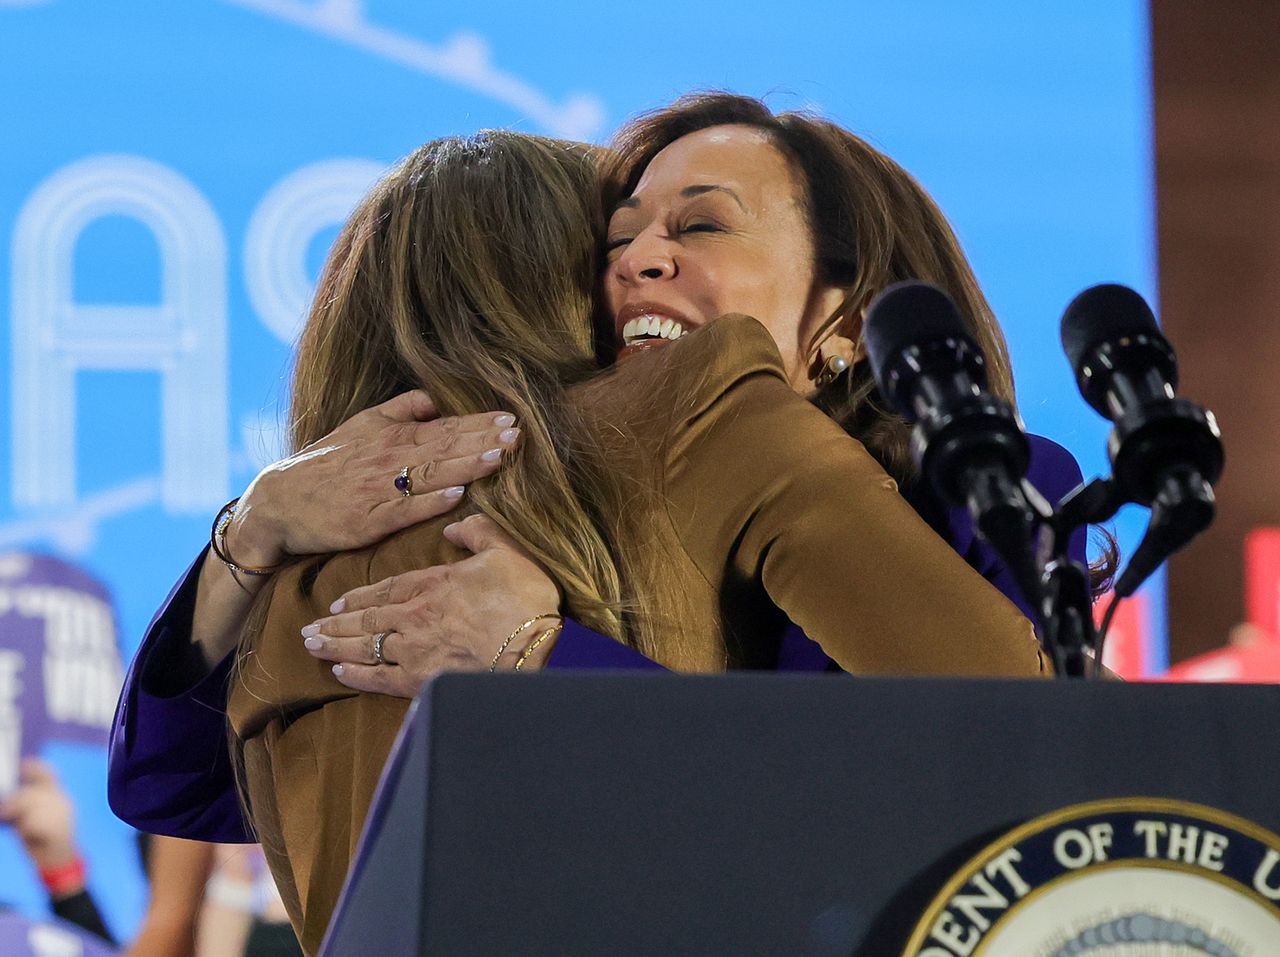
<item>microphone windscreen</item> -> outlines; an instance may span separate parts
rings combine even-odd
[[[883,384],[888,368],[905,350],[945,338],[962,339],[975,347],[956,306],[945,292],[925,282],[912,280],[890,285],[874,298],[868,308],[863,333],[869,359],[876,382]]]
[[[1103,343],[1142,333],[1161,335],[1154,315],[1148,304],[1136,291],[1120,284],[1102,284],[1086,289],[1069,304],[1063,315],[1060,331],[1062,344],[1074,372],[1078,375],[1088,353]]]

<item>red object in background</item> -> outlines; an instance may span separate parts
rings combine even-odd
[[[1246,622],[1234,629],[1227,646],[1181,662],[1168,670],[1164,680],[1212,682],[1280,682],[1280,528],[1258,528],[1249,533],[1245,540],[1245,578]]]
[[[1245,538],[1245,586],[1246,620],[1263,632],[1270,640],[1280,642],[1280,528],[1259,528],[1250,532]]]
[[[1280,682],[1280,643],[1268,636],[1247,644],[1233,645],[1194,657],[1171,667],[1161,680],[1205,682],[1248,682],[1269,683]]]
[[[1120,603],[1105,642],[1104,664],[1129,681],[1147,678],[1168,681],[1223,682],[1280,682],[1280,528],[1259,528],[1249,533],[1245,539],[1246,622],[1234,629],[1226,646],[1176,664],[1160,677],[1151,675],[1149,602],[1144,592]],[[1095,603],[1095,614],[1098,625],[1111,597],[1110,592]]]
[[[1151,670],[1149,600],[1143,591],[1134,596],[1121,602],[1113,618],[1106,640],[1103,657],[1104,664],[1113,671],[1127,679],[1134,680],[1148,677]],[[1094,603],[1095,623],[1100,625],[1102,616],[1112,599],[1112,593],[1108,592]]]

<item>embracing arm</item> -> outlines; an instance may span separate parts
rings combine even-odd
[[[307,626],[298,638],[315,658],[332,663],[337,680],[352,689],[413,698],[427,681],[444,670],[489,671],[496,651],[507,648],[497,661],[498,670],[509,670],[524,656],[523,670],[553,669],[560,670],[602,669],[661,670],[660,665],[636,651],[573,620],[563,619],[563,629],[525,656],[535,635],[555,621],[549,615],[509,645],[503,641],[515,625],[559,608],[560,590],[539,564],[488,517],[477,514],[445,527],[444,537],[472,555],[457,562],[411,571],[345,592],[330,608],[334,613]],[[385,632],[383,665],[374,662],[372,651],[374,634]]]
[[[738,378],[678,433],[669,458],[669,501],[675,527],[692,530],[686,539],[690,554],[710,579],[725,575],[724,555],[730,556],[729,576],[762,581],[771,599],[845,670],[856,673],[1006,675],[1039,675],[1043,667],[1031,624],[1010,601],[965,562],[914,511],[864,447],[808,403],[799,398],[773,370],[768,350],[761,350],[761,363]],[[750,325],[741,334],[756,334]]]
[[[205,557],[203,552],[175,587],[147,629],[143,642],[127,673],[111,731],[108,758],[107,800],[118,817],[135,827],[153,833],[208,841],[242,843],[254,840],[243,819],[228,755],[225,707],[226,687],[231,665],[231,655],[207,669],[190,637],[199,569]]]
[[[519,434],[509,413],[485,413],[440,419],[427,393],[412,390],[355,415],[329,434],[261,472],[239,500],[224,535],[225,552],[236,564],[254,569],[272,569],[290,556],[328,553],[363,547],[385,538],[392,533],[449,511],[461,501],[464,484],[497,470],[503,450],[516,442]],[[235,572],[223,561],[202,563],[190,638],[209,667],[220,661],[235,647],[249,607],[266,576]],[[401,467],[409,468],[409,483],[404,490],[395,483]]]
[[[151,623],[127,675],[112,730],[108,770],[108,795],[112,808],[123,820],[154,833],[230,843],[252,840],[243,823],[226,752],[225,698],[232,653],[253,598],[267,577],[238,574],[216,559],[209,561],[207,548],[186,572]],[[461,501],[461,485],[496,470],[503,450],[519,438],[506,412],[435,420],[435,408],[424,392],[408,392],[357,415],[305,450],[264,470],[245,493],[224,536],[225,549],[238,564],[253,567],[273,566],[287,555],[333,551],[368,544],[406,526],[443,513]],[[412,495],[400,495],[393,483],[400,466],[412,466]]]

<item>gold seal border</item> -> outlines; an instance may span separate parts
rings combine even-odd
[[[1219,825],[1245,835],[1270,848],[1280,851],[1280,836],[1248,819],[1210,806],[1178,799],[1153,797],[1128,797],[1104,799],[1076,804],[1043,814],[1014,828],[980,850],[965,862],[934,897],[917,922],[900,957],[910,957],[924,945],[935,921],[950,900],[991,857],[1040,832],[1071,821],[1107,813],[1127,813],[1144,811],[1190,817]],[[1033,888],[1028,898],[1041,888],[1057,884],[1061,877]],[[1118,863],[1136,863],[1138,859],[1122,858]],[[1089,865],[1075,873],[1082,874],[1095,868]],[[980,952],[987,942],[981,941],[976,952]],[[1230,885],[1240,887],[1239,882],[1232,880]],[[1021,899],[1006,914],[1021,904]],[[1275,908],[1272,901],[1263,902]]]
[[[1198,879],[1208,880],[1234,891],[1241,897],[1259,904],[1265,909],[1280,917],[1280,905],[1268,900],[1249,888],[1242,888],[1240,882],[1205,868],[1196,868],[1192,865],[1161,859],[1122,858],[1069,871],[1052,880],[1036,886],[1026,895],[1015,902],[996,918],[975,949],[971,952],[970,957],[981,957],[995,940],[991,933],[1027,904],[1049,892],[1073,881],[1087,879],[1098,872],[1128,868],[1139,868],[1172,872]]]

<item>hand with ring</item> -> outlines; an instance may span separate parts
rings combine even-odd
[[[343,685],[359,690],[412,698],[431,677],[448,670],[488,671],[504,641],[523,621],[543,615],[504,650],[496,668],[510,671],[527,648],[558,621],[546,613],[560,607],[560,589],[541,567],[490,519],[477,514],[445,528],[444,534],[451,542],[474,553],[461,562],[408,572],[346,593],[332,604],[333,614],[303,628],[304,646],[314,657],[334,663],[334,674]],[[551,635],[527,656],[522,671],[540,669],[555,643]]]
[[[398,530],[448,512],[462,500],[466,484],[498,470],[503,454],[517,443],[520,431],[512,414],[496,412],[441,418],[426,392],[410,391],[355,415],[323,438],[261,472],[242,497],[224,532],[227,548],[241,565],[270,568],[288,556],[354,549],[377,542]]]

